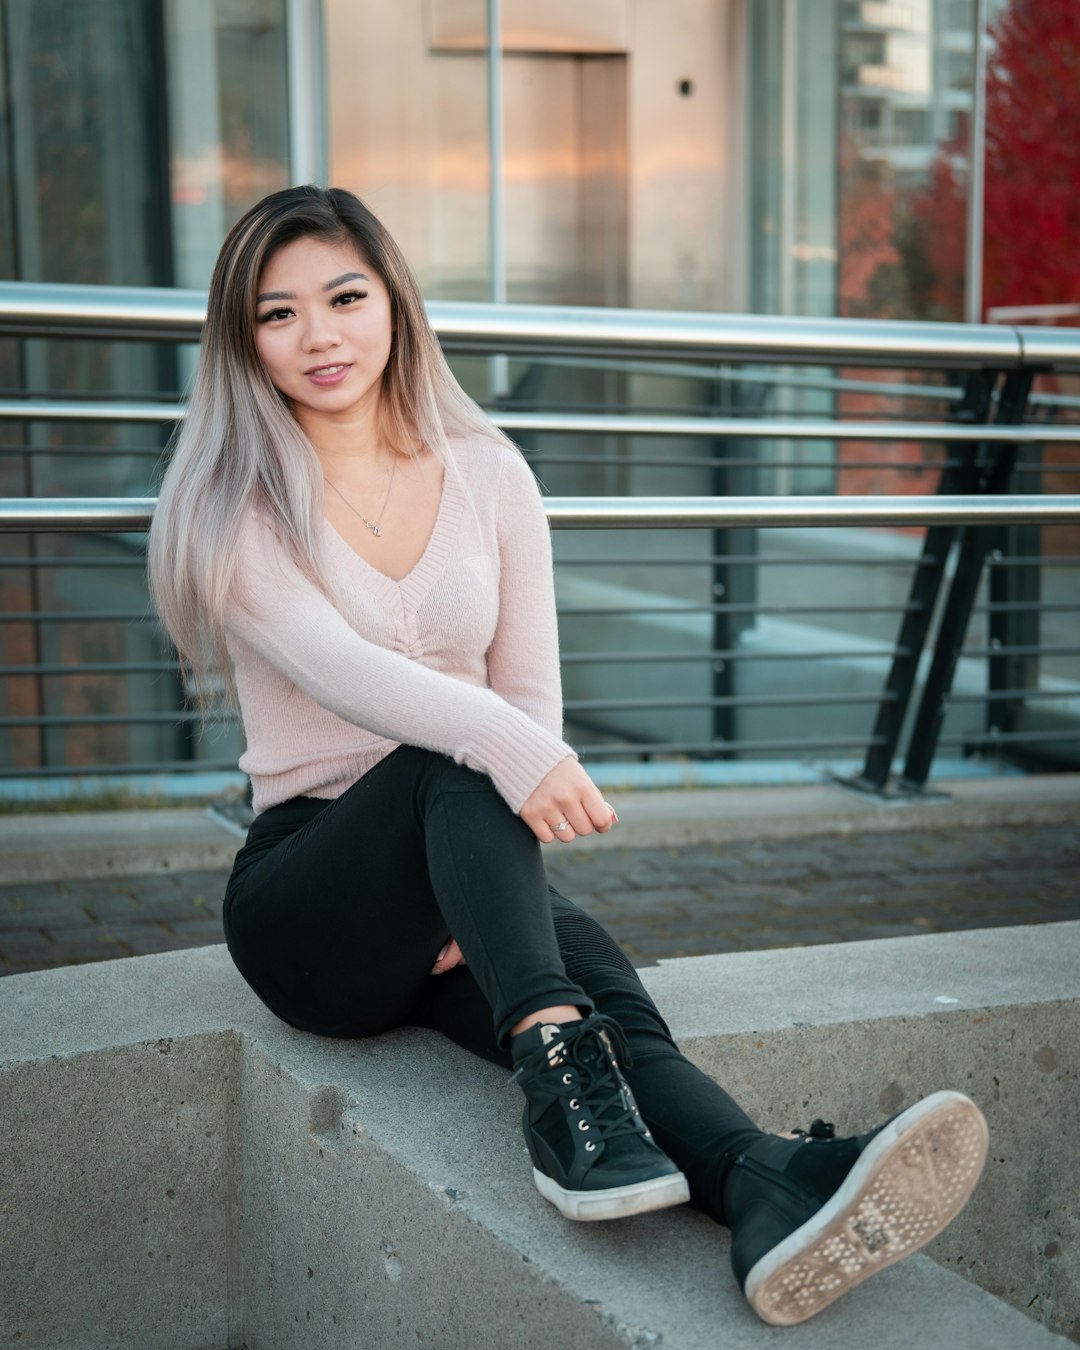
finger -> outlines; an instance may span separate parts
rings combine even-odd
[[[536,819],[526,816],[522,816],[526,823],[540,842],[546,844],[553,842],[556,837],[550,825],[543,817]]]
[[[551,827],[554,839],[560,842],[565,843],[572,841],[576,836],[578,832],[568,818],[564,816],[561,820]]]
[[[590,784],[582,794],[578,813],[569,816],[578,834],[590,834],[594,830],[605,833],[612,825],[613,811],[594,784]]]
[[[444,946],[440,952],[431,970],[430,974],[442,974],[460,964],[464,964],[465,960],[457,941],[451,938]]]

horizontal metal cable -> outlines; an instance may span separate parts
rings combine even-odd
[[[32,459],[62,457],[107,457],[110,461],[118,456],[144,458],[156,461],[162,459],[163,446],[126,446],[121,450],[109,445],[34,445],[23,442],[19,444],[0,445],[0,456],[28,456]]]
[[[617,471],[634,471],[644,468],[696,471],[706,470],[760,472],[782,471],[793,473],[813,470],[855,472],[887,470],[908,473],[929,474],[960,467],[960,460],[933,457],[915,462],[909,459],[840,459],[836,457],[809,459],[801,455],[797,460],[784,456],[731,456],[726,454],[716,457],[666,454],[646,456],[636,451],[631,455],[575,451],[560,453],[546,449],[525,446],[522,451],[528,462],[542,470],[561,466],[598,468]],[[1049,473],[1069,475],[1080,472],[1078,463],[1022,464],[1014,466],[1013,474],[1020,477]]]
[[[840,605],[813,605],[805,606],[765,605],[754,602],[719,602],[712,604],[691,604],[563,607],[559,609],[559,618],[604,617],[627,617],[637,615],[674,615],[707,613],[718,614],[769,615],[795,616],[807,614],[897,614],[921,611],[922,605],[910,602],[898,604],[852,603]]]
[[[32,676],[69,677],[95,675],[127,675],[178,673],[177,661],[162,660],[153,662],[60,664],[48,663],[0,666],[0,678],[14,678]]]
[[[633,698],[566,700],[564,710],[567,714],[584,712],[642,710],[668,710],[727,707],[739,708],[821,706],[863,704],[869,703],[877,706],[884,702],[897,702],[897,694],[886,691],[882,694],[856,694],[846,693],[799,695],[740,695],[705,697]]]
[[[701,698],[583,700],[565,702],[564,711],[568,714],[589,711],[611,711],[679,709],[718,707],[749,707],[826,706],[840,704],[859,704],[895,701],[895,695],[835,695],[760,696]],[[43,714],[0,718],[0,729],[28,727],[67,728],[78,726],[130,726],[192,723],[204,720],[200,712],[189,710],[164,712],[101,714]],[[205,720],[217,724],[228,724],[239,720],[235,714],[228,712],[209,713]]]
[[[1080,609],[1080,596],[1076,602],[1010,601],[998,601],[972,605],[971,614],[1016,613],[1071,613]]]
[[[605,651],[561,653],[562,665],[613,663],[652,663],[708,661],[843,660],[890,660],[897,656],[906,657],[911,655],[909,649],[898,647],[887,647],[874,651],[859,650],[801,651],[750,650],[744,649],[704,651],[697,650],[649,651]]]
[[[867,496],[599,497],[547,497],[543,504],[551,527],[559,529],[682,528],[764,528],[960,524],[1080,524],[1080,495],[1035,495],[1003,494],[986,496]],[[141,532],[148,528],[155,503],[153,498],[0,498],[0,532]]]
[[[22,558],[0,558],[0,569],[36,570],[49,569],[77,568],[81,571],[89,569],[110,568],[134,569],[145,570],[146,566],[145,558],[136,554],[117,558],[97,559],[81,557],[49,557],[29,556]]]
[[[160,776],[165,774],[238,773],[235,757],[228,760],[165,760],[146,762],[71,764],[53,764],[26,766],[10,765],[5,774],[22,778],[44,778],[69,777],[74,779],[101,776],[121,775],[125,776],[146,775]]]
[[[838,749],[863,751],[867,748],[884,744],[883,737],[857,738],[808,738],[799,740],[725,740],[721,738],[692,741],[666,742],[629,742],[619,745],[583,745],[576,747],[582,758],[604,757],[637,758],[662,754],[741,754],[745,752],[762,753],[800,752]]]
[[[127,623],[157,623],[156,616],[146,610],[132,611],[96,611],[52,610],[46,611],[28,610],[26,611],[0,611],[0,623],[24,623],[29,622],[52,623],[108,622]]]
[[[799,568],[851,566],[852,558],[839,555],[828,555],[809,558],[730,554],[676,555],[606,554],[600,555],[555,557],[556,568],[609,566],[630,567],[698,567]],[[146,559],[140,552],[111,558],[92,558],[81,556],[35,556],[0,558],[0,570],[113,569],[146,570]],[[1036,556],[1029,558],[1005,558],[989,560],[998,566],[1012,565],[1080,566],[1080,557]],[[863,558],[858,561],[858,568],[896,568],[901,562],[912,568],[935,566],[933,557],[919,557],[906,560],[891,558]]]
[[[1056,555],[1033,555],[1029,556],[1011,555],[995,555],[996,551],[986,558],[987,565],[997,568],[1038,566],[1047,567],[1069,567],[1080,566],[1080,556]],[[860,562],[859,567],[865,566],[864,562]]]
[[[1063,731],[1017,732],[1006,733],[992,730],[984,732],[971,732],[966,735],[942,737],[939,741],[939,746],[956,746],[965,747],[974,744],[1037,743],[1052,743],[1080,741],[1080,730],[1073,732]]]
[[[905,381],[900,382],[866,378],[834,377],[814,371],[807,373],[786,366],[777,371],[724,361],[708,362],[637,360],[625,356],[605,359],[578,355],[571,359],[534,352],[527,357],[530,365],[560,369],[591,370],[669,380],[673,376],[686,380],[714,383],[722,388],[735,384],[746,386],[763,386],[769,389],[804,390],[884,395],[896,400],[956,403],[962,400],[965,391],[959,385],[936,385]],[[1053,396],[1046,396],[1042,401],[1049,402]],[[1033,396],[1028,402],[1037,402],[1037,396]]]
[[[854,473],[888,470],[897,472],[927,474],[959,467],[959,461],[935,457],[914,462],[909,459],[809,459],[801,455],[797,461],[783,456],[677,455],[673,454],[643,455],[636,451],[630,456],[578,451],[560,453],[543,448],[523,447],[523,453],[530,464],[544,466],[598,467],[608,470],[637,470],[645,468],[699,472],[703,470],[763,472],[782,471],[792,473],[823,471]],[[115,449],[107,447],[38,447],[19,445],[0,449],[0,456],[5,454],[54,457],[58,455],[117,455]],[[1068,476],[1080,474],[1080,462],[1045,465],[1040,463],[1015,465],[1013,471],[1014,478],[1049,473]],[[160,459],[161,448],[123,450],[124,456],[133,454]]]
[[[1011,425],[951,422],[856,420],[780,417],[707,417],[679,414],[645,415],[624,411],[610,413],[546,412],[518,412],[495,409],[488,414],[501,429],[514,434],[527,433],[717,438],[943,443],[975,441],[986,443],[1080,443],[1080,426],[1040,424]],[[183,406],[152,401],[107,401],[95,399],[12,398],[0,400],[0,421],[46,421],[56,423],[105,423],[169,425],[185,417]],[[41,453],[63,452],[63,447],[49,447]]]
[[[1080,698],[1080,685],[1076,691],[1058,691],[1025,688],[1002,690],[990,690],[969,694],[949,694],[945,701],[949,704],[964,704],[1019,700],[1026,702],[1035,701],[1051,701]]]
[[[602,566],[612,565],[634,567],[673,566],[712,566],[764,568],[775,567],[795,567],[801,570],[808,567],[831,566],[851,566],[852,558],[838,555],[806,558],[732,554],[679,555],[608,554],[584,556],[565,556],[556,552],[555,568]],[[873,567],[897,568],[898,564],[913,568],[935,566],[936,560],[932,557],[919,557],[906,560],[893,558],[859,558],[858,568]]]
[[[1002,645],[967,648],[962,649],[960,656],[974,658],[1011,656],[1073,656],[1080,655],[1080,647],[1043,647],[1036,645],[1019,645],[1013,646]]]
[[[0,729],[14,729],[24,727],[35,727],[65,729],[83,726],[109,727],[114,726],[175,725],[205,721],[216,724],[226,724],[238,721],[238,715],[231,713],[208,713],[205,718],[200,712],[188,710],[179,710],[170,712],[117,714],[49,714],[14,717],[0,717]]]

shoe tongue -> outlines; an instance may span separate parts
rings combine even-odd
[[[562,1052],[565,1029],[558,1024],[541,1024],[539,1029],[541,1044],[552,1047],[548,1050],[547,1058],[552,1067],[557,1067],[565,1061]]]

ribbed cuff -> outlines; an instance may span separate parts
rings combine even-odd
[[[543,778],[565,758],[578,758],[572,747],[534,722],[520,710],[507,706],[498,710],[485,724],[477,738],[463,750],[459,762],[489,775],[500,793],[516,815]]]

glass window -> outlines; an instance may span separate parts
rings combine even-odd
[[[170,166],[176,285],[205,289],[222,239],[231,223],[262,195],[288,185],[289,108],[287,74],[285,0],[166,0],[164,13],[169,63]]]
[[[288,118],[284,0],[0,0],[0,273],[13,279],[71,283],[204,287],[225,229],[249,202],[288,181]],[[48,611],[57,618],[0,626],[0,656],[5,664],[63,667],[63,673],[33,673],[0,680],[0,710],[33,719],[75,718],[74,726],[30,721],[2,740],[0,768],[23,769],[125,762],[155,765],[206,757],[236,758],[232,749],[191,738],[175,713],[180,699],[162,638],[146,620],[143,540],[138,536],[0,535],[0,597],[6,610]],[[15,496],[151,496],[164,434],[132,423],[36,423],[0,426],[0,486]],[[55,399],[83,395],[174,401],[186,370],[173,349],[158,343],[25,340],[0,342],[0,383]],[[130,662],[167,663],[145,674],[102,669]],[[108,723],[119,714],[162,715],[160,722]],[[82,618],[91,613],[124,614],[126,619]]]
[[[893,124],[893,143],[899,146],[922,146],[927,144],[929,137],[929,114],[927,108],[899,108],[894,111]]]

